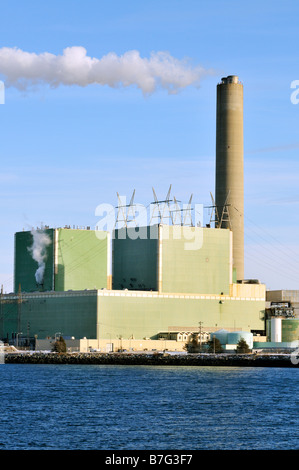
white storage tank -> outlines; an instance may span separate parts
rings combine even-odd
[[[282,340],[282,318],[278,318],[274,317],[272,318],[271,319],[271,342],[281,342]]]
[[[219,340],[221,345],[223,345],[227,344],[228,331],[224,329],[221,329],[215,332],[211,333],[210,332],[210,337],[212,341],[214,337]]]
[[[230,344],[235,345],[243,338],[246,342],[250,349],[254,348],[253,347],[253,334],[249,332],[243,331],[237,331],[233,332],[229,332],[227,336],[227,344]]]

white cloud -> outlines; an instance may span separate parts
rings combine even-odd
[[[106,85],[113,87],[136,85],[145,94],[153,93],[159,87],[165,89],[170,93],[175,93],[179,90],[191,85],[198,86],[201,79],[212,72],[199,66],[192,67],[186,60],[180,60],[173,57],[167,52],[153,52],[149,58],[142,58],[137,50],[129,51],[120,56],[111,52],[101,58],[89,57],[85,48],[80,46],[78,47],[69,47],[64,50],[62,55],[57,55],[47,52],[39,54],[24,51],[20,49],[4,47],[0,49],[0,74],[4,77],[6,86],[13,86],[22,90],[41,84],[47,84],[52,87],[57,87],[61,85],[75,85],[83,87],[93,84]]]

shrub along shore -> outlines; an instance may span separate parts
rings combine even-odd
[[[71,364],[128,365],[171,366],[213,366],[256,367],[299,367],[297,363],[299,361],[297,357],[290,354],[187,354],[180,354],[156,353],[151,354],[137,353],[49,353],[36,352],[32,353],[5,353],[4,363],[8,364]]]

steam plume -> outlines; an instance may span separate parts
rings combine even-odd
[[[33,242],[32,246],[28,249],[31,254],[33,259],[38,263],[38,268],[36,271],[35,276],[37,284],[39,285],[43,284],[44,274],[45,268],[45,264],[47,257],[47,253],[46,248],[51,244],[51,240],[49,236],[42,230],[32,230],[31,233],[33,237]]]
[[[173,57],[167,52],[153,52],[149,58],[142,58],[137,50],[129,51],[120,56],[111,52],[99,59],[87,56],[86,48],[78,46],[65,48],[62,55],[56,55],[46,52],[39,54],[28,52],[15,48],[0,47],[0,73],[5,80],[5,86],[13,86],[21,90],[25,90],[31,87],[41,84],[47,84],[51,87],[57,87],[61,85],[75,85],[83,87],[93,84],[106,85],[112,87],[128,86],[135,85],[145,94],[153,93],[158,87],[165,89],[170,93],[175,93],[181,89],[191,85],[198,86],[202,77],[212,73],[199,66],[193,67],[185,60],[180,60]]]

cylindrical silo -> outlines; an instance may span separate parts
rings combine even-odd
[[[219,340],[220,344],[223,345],[227,344],[227,341],[228,331],[224,329],[221,329],[217,331],[210,334],[211,341],[214,337]]]
[[[283,318],[282,321],[282,332],[281,330],[282,338],[282,342],[291,342],[298,341],[299,339],[299,319],[297,318]]]
[[[281,342],[282,340],[282,318],[276,317],[272,317],[271,320],[271,342]]]
[[[236,331],[234,332],[229,332],[227,338],[228,344],[232,344],[237,345],[240,340],[243,339],[244,339],[251,350],[253,347],[253,335],[251,332],[241,331]]]
[[[217,108],[216,131],[216,178],[215,199],[219,223],[223,215],[222,228],[231,228],[233,235],[233,266],[236,270],[237,279],[240,280],[244,278],[244,202],[243,167],[243,86],[239,81],[237,76],[233,75],[221,79],[221,84],[217,84]]]

